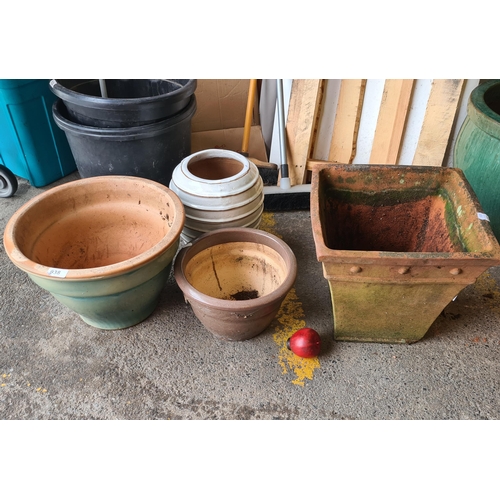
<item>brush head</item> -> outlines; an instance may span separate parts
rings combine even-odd
[[[257,166],[258,169],[263,181],[264,186],[277,186],[278,180],[278,175],[279,173],[277,169],[272,169],[259,167]]]
[[[274,186],[264,186],[264,209],[267,211],[275,211],[310,210],[310,191],[305,185],[293,186],[288,189],[282,189],[276,185]]]

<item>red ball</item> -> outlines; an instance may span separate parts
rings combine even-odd
[[[302,328],[295,332],[287,341],[287,347],[295,354],[304,358],[311,358],[319,355],[321,347],[321,339],[318,333],[314,329],[308,328]]]

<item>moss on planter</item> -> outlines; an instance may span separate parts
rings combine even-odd
[[[479,216],[481,208],[461,171],[442,167],[421,167],[327,164],[313,172],[311,191],[311,218],[317,256],[322,265],[331,290],[334,318],[334,335],[337,340],[388,342],[414,342],[421,339],[443,308],[465,287],[489,267],[500,263],[500,248],[487,222]]]

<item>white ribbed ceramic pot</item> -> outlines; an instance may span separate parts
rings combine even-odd
[[[183,203],[186,213],[185,225],[181,237],[182,243],[187,243],[205,232],[228,227],[244,227],[257,228],[260,224],[264,204],[263,187],[263,181],[255,164],[242,155],[232,151],[217,149],[210,149],[195,153],[187,157],[174,169],[169,187],[176,193]]]

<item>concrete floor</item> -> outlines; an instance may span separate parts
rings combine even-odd
[[[246,342],[232,343],[216,340],[194,316],[171,275],[165,286],[159,306],[150,317],[139,325],[121,331],[101,331],[86,324],[76,315],[36,285],[9,261],[2,244],[0,251],[0,420],[58,419],[176,419],[349,420],[498,419],[500,415],[500,268],[491,268],[448,305],[421,341],[408,345],[335,342],[329,288],[316,259],[308,211],[266,213],[261,227],[282,236],[296,254],[299,272],[295,287],[279,315],[267,330],[257,337]],[[302,360],[286,349],[286,338],[303,325],[316,329],[322,337],[322,351],[318,359]],[[9,218],[23,203],[50,186],[39,190],[22,179],[15,197],[0,199],[0,228],[2,233]],[[57,183],[78,178],[75,173]]]

